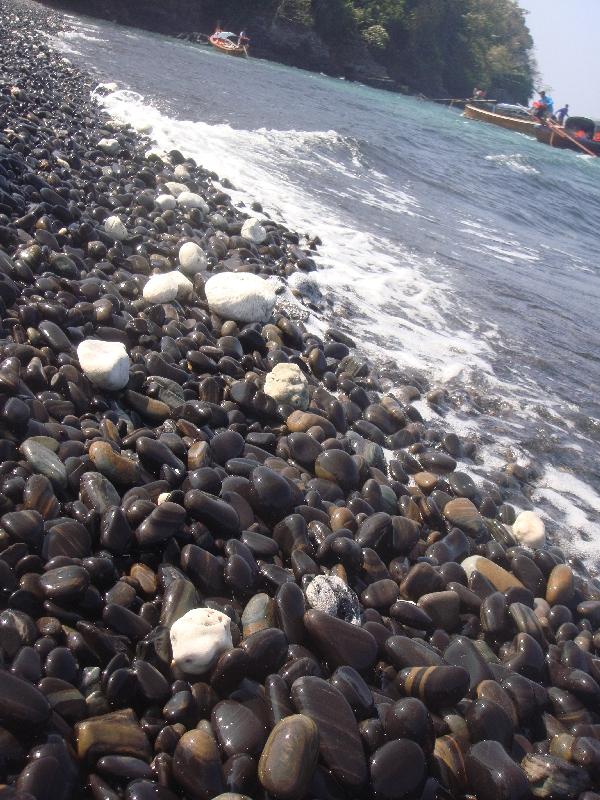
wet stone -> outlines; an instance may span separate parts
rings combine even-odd
[[[282,800],[300,800],[305,796],[316,765],[319,752],[319,730],[313,719],[302,714],[297,714],[285,718],[278,722],[271,732],[262,752],[258,767],[258,774],[261,785],[270,793]]]
[[[222,750],[228,757],[241,753],[247,753],[251,755],[257,755],[261,752],[267,736],[267,732],[264,724],[251,710],[240,703],[229,700],[225,700],[216,705],[212,712],[211,723]]]
[[[191,797],[197,800],[209,800],[221,794],[225,788],[217,744],[207,725],[202,725],[196,729],[184,733],[178,742],[173,755],[173,776],[178,785]]]
[[[24,726],[29,729],[38,729],[46,723],[50,715],[51,709],[47,699],[36,687],[4,670],[0,670],[0,724],[10,727],[18,726]]]
[[[377,652],[377,644],[375,639],[368,631],[325,613],[312,609],[304,614],[304,623],[310,638],[323,656],[334,667],[348,665],[360,672],[369,668],[375,663]]]
[[[554,798],[558,800],[574,800],[583,792],[591,787],[591,780],[587,771],[554,755],[529,753],[523,759],[521,766],[530,784],[533,795],[539,798]]]
[[[372,755],[370,761],[370,773],[372,786],[375,796],[388,800],[399,800],[406,797],[412,797],[424,782],[426,774],[425,765],[425,758],[421,749],[416,743],[410,740],[400,738],[385,744]]]
[[[531,797],[531,791],[525,772],[510,757],[500,743],[495,741],[482,741],[472,746],[467,754],[466,761],[467,774],[471,790],[475,793],[479,800],[526,800]]]
[[[78,758],[93,763],[99,758],[106,755],[121,755],[130,756],[149,762],[152,755],[150,744],[135,715],[131,709],[125,709],[91,718],[78,723],[75,727],[75,732]]]

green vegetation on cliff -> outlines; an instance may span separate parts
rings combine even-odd
[[[385,69],[394,81],[431,96],[469,97],[474,85],[485,87],[489,96],[524,102],[531,96],[535,71],[531,52],[533,43],[526,24],[525,13],[515,0],[203,0],[204,12],[211,12],[225,24],[254,28],[254,22],[267,19],[303,28],[316,34],[328,47],[334,64],[346,70],[351,67],[353,54],[361,61],[366,56]]]

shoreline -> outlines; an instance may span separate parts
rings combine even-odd
[[[474,794],[483,800],[502,790],[523,799],[545,779],[570,781],[573,800],[593,788],[600,772],[595,727],[600,721],[600,586],[581,563],[546,542],[542,520],[530,511],[518,516],[504,496],[527,480],[526,469],[514,465],[479,490],[458,462],[476,454],[457,435],[428,428],[412,404],[421,393],[407,383],[390,395],[343,327],[319,336],[304,327],[303,288],[315,267],[310,243],[269,219],[249,222],[213,175],[174,150],[166,158],[152,152],[150,140],[109,119],[90,98],[95,83],[30,31],[59,27],[61,15],[23,0],[10,5],[0,0],[3,15],[0,156],[0,295],[4,307],[0,380],[2,472],[0,519],[0,738],[8,754],[0,770],[8,798],[124,797],[133,800],[236,796],[409,798]],[[268,278],[297,289],[277,294]]]

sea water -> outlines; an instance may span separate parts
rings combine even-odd
[[[421,401],[416,404],[426,419],[478,443],[478,458],[459,465],[480,483],[491,470],[510,462],[534,466],[537,477],[530,490],[530,503],[543,514],[548,529],[569,552],[600,566],[600,462],[600,258],[597,239],[600,220],[600,159],[549,148],[526,136],[463,118],[458,112],[423,101],[255,59],[234,59],[205,47],[103,22],[67,16],[68,29],[57,38],[66,57],[93,72],[99,83],[116,83],[102,101],[110,113],[149,134],[165,150],[176,148],[232,183],[236,202],[260,201],[266,213],[303,234],[320,237],[317,279],[329,309],[310,321],[318,328],[332,319],[350,332],[390,383],[423,382],[446,389],[450,400],[442,414]]]

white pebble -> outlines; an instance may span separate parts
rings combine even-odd
[[[123,343],[88,339],[78,344],[77,353],[81,368],[87,377],[98,387],[111,391],[118,391],[127,385],[129,378],[130,359]]]
[[[175,177],[181,178],[185,180],[190,179],[190,174],[187,168],[182,164],[177,164],[174,169],[174,173]]]
[[[180,207],[187,209],[193,209],[197,208],[201,210],[205,213],[209,213],[209,207],[205,200],[199,194],[187,191],[183,191],[177,197],[177,202]]]
[[[267,233],[265,229],[258,219],[254,218],[249,218],[243,223],[241,231],[241,236],[255,244],[260,244],[264,242],[267,236]]]
[[[355,593],[342,579],[335,575],[317,575],[309,584],[305,591],[307,602],[313,608],[351,623],[360,625],[360,613],[358,597]]]
[[[275,304],[276,294],[271,284],[262,278],[252,273],[241,273],[223,272],[213,276],[206,282],[205,289],[207,299],[210,309],[223,318],[243,322],[263,322],[269,320]]]
[[[264,392],[278,403],[290,405],[298,409],[305,410],[309,404],[309,391],[307,378],[297,364],[289,363],[279,363],[267,374],[264,387]]]
[[[188,275],[194,275],[199,272],[206,270],[207,264],[207,259],[206,255],[200,246],[194,242],[186,242],[179,249],[178,257],[181,271]]]
[[[542,548],[546,545],[545,526],[543,521],[534,511],[523,511],[517,515],[516,519],[512,527],[512,533],[519,543],[534,549]]]
[[[98,148],[107,154],[111,155],[115,155],[120,151],[120,145],[117,139],[111,138],[103,138],[97,144]]]
[[[150,303],[157,304],[170,302],[176,299],[184,299],[188,297],[193,290],[193,286],[190,280],[179,271],[171,271],[171,272],[152,275],[145,285],[143,291],[143,299]]]
[[[184,184],[179,182],[169,181],[164,184],[164,186],[173,196],[177,197],[181,194],[189,191],[187,186]]]
[[[175,622],[170,629],[170,636],[174,665],[184,672],[191,674],[203,674],[212,666],[220,655],[233,647],[229,617],[215,610],[207,608],[198,608],[189,611]]]
[[[174,196],[170,194],[160,194],[156,199],[156,205],[162,210],[171,210],[175,209],[177,204]]]
[[[106,218],[104,224],[105,233],[112,239],[116,241],[120,241],[125,240],[128,236],[127,229],[118,216],[114,215]]]

